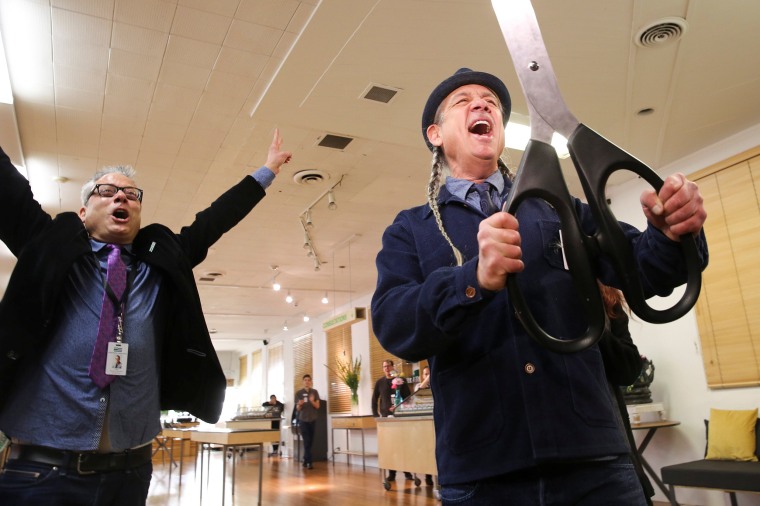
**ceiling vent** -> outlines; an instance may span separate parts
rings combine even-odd
[[[327,134],[319,141],[318,146],[341,150],[345,149],[348,145],[353,139],[349,137],[342,136],[330,134]]]
[[[294,174],[293,178],[294,182],[300,185],[310,185],[317,184],[329,179],[329,174],[317,169],[310,170],[303,170],[298,172]]]
[[[685,19],[676,17],[667,17],[653,22],[639,30],[635,38],[635,42],[638,46],[646,48],[658,47],[666,45],[679,40],[687,30],[688,24]]]
[[[370,84],[369,86],[362,95],[362,98],[380,103],[387,104],[397,95],[400,90],[384,86],[374,84]]]

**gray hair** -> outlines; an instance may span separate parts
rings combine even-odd
[[[115,166],[108,166],[103,168],[94,174],[92,178],[82,185],[81,196],[82,205],[86,206],[89,199],[94,189],[96,182],[107,174],[118,173],[130,179],[134,180],[136,173],[135,169],[129,165],[119,165]]]
[[[464,264],[464,258],[461,252],[453,243],[444,226],[438,204],[438,196],[445,176],[449,171],[442,148],[438,147],[433,147],[433,153],[431,173],[427,189],[427,197],[428,203],[432,211],[439,230],[444,238],[452,249],[456,262],[457,267]],[[497,166],[502,175],[511,180],[515,177],[500,156],[497,162]]]

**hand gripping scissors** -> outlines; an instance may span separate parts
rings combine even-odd
[[[542,198],[556,210],[560,220],[563,248],[571,276],[589,325],[583,335],[572,339],[559,339],[548,334],[535,320],[518,285],[518,275],[508,275],[507,283],[510,298],[518,316],[529,335],[550,350],[563,353],[580,351],[596,343],[609,325],[593,267],[594,261],[602,256],[609,260],[615,271],[628,305],[637,316],[650,323],[666,323],[676,320],[688,312],[697,301],[701,285],[701,267],[695,239],[689,234],[680,237],[681,250],[686,260],[687,280],[685,292],[676,304],[665,310],[657,310],[647,304],[631,248],[622,228],[606,203],[605,186],[611,174],[619,170],[631,171],[646,180],[658,193],[664,182],[653,170],[579,122],[564,103],[530,0],[492,0],[492,4],[505,39],[526,98],[530,116],[531,138],[524,152],[510,194],[502,210],[514,214],[523,200],[530,198]],[[583,231],[560,167],[558,156],[550,143],[554,130],[568,139],[568,148],[598,230],[591,236]]]

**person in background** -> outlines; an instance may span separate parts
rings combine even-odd
[[[392,415],[396,407],[394,399],[396,390],[392,384],[393,380],[398,377],[394,368],[394,363],[392,359],[383,360],[382,368],[385,375],[377,380],[374,387],[371,404],[373,416],[378,417],[387,417]],[[405,399],[411,394],[407,383],[403,382],[399,386],[402,399]],[[396,475],[396,470],[388,470],[387,481],[395,481]],[[404,472],[405,478],[411,480],[415,477],[409,472]]]
[[[317,417],[320,406],[320,399],[318,391],[312,387],[312,376],[306,373],[303,377],[303,388],[297,391],[295,395],[295,408],[297,412],[298,422],[300,432],[303,439],[304,450],[303,467],[309,469],[313,469],[312,452]]]
[[[144,505],[152,476],[151,443],[160,430],[160,410],[188,411],[209,423],[219,420],[227,383],[208,332],[192,269],[205,259],[209,248],[254,208],[291,154],[282,150],[279,130],[275,130],[265,165],[243,179],[196,216],[194,221],[176,234],[161,224],[140,225],[144,191],[137,186],[132,166],[105,167],[82,186],[80,211],[49,216],[35,199],[29,184],[0,149],[0,238],[18,259],[0,306],[0,428],[11,440],[10,458],[0,478],[0,504],[118,506]],[[120,368],[106,367],[117,352],[122,358]]]
[[[624,397],[621,388],[633,384],[639,376],[643,365],[641,355],[630,334],[628,327],[627,305],[621,291],[603,284],[599,283],[600,289],[608,318],[610,322],[610,331],[605,333],[599,342],[599,347],[604,364],[605,372],[616,404],[619,412],[619,421],[630,446],[630,454],[648,506],[652,505],[652,498],[655,492],[651,483],[642,466],[634,438]]]
[[[269,401],[262,403],[262,407],[267,408],[267,413],[273,417],[272,424],[271,429],[280,429],[280,421],[284,408],[284,404],[276,399],[276,395],[272,394],[270,397]],[[279,443],[272,443],[272,451],[269,456],[272,456],[278,453],[279,447]]]
[[[421,389],[426,389],[430,388],[430,370],[429,366],[425,366],[422,371],[421,381],[415,385],[415,392]]]
[[[506,286],[507,278],[516,274],[523,294],[538,323],[549,335],[576,338],[588,328],[572,279],[564,265],[556,211],[541,198],[526,199],[514,215],[499,211],[512,186],[512,174],[500,157],[504,151],[505,128],[512,106],[506,85],[494,75],[462,68],[433,88],[422,113],[422,135],[433,155],[426,204],[400,212],[384,233],[376,263],[379,276],[371,304],[372,326],[384,350],[411,362],[427,359],[431,367],[438,474],[443,505],[562,504],[643,506],[645,501],[630,458],[630,449],[619,426],[598,346],[563,355],[546,350],[528,335],[517,316]],[[697,185],[681,174],[668,175],[659,191],[647,190],[639,198],[647,225],[645,231],[620,223],[647,297],[667,294],[687,280],[679,236],[695,234],[702,268],[707,264],[707,246],[701,231],[707,215]],[[583,231],[590,235],[597,229],[589,207],[575,198],[573,204]],[[594,266],[598,279],[610,286],[620,285],[610,264],[599,260]]]

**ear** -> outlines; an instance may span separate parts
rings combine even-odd
[[[441,135],[440,130],[440,126],[436,124],[432,124],[428,126],[426,131],[428,139],[433,146],[440,147],[442,143]]]
[[[82,206],[79,211],[79,217],[83,224],[85,223],[86,215],[87,208],[84,206]]]

